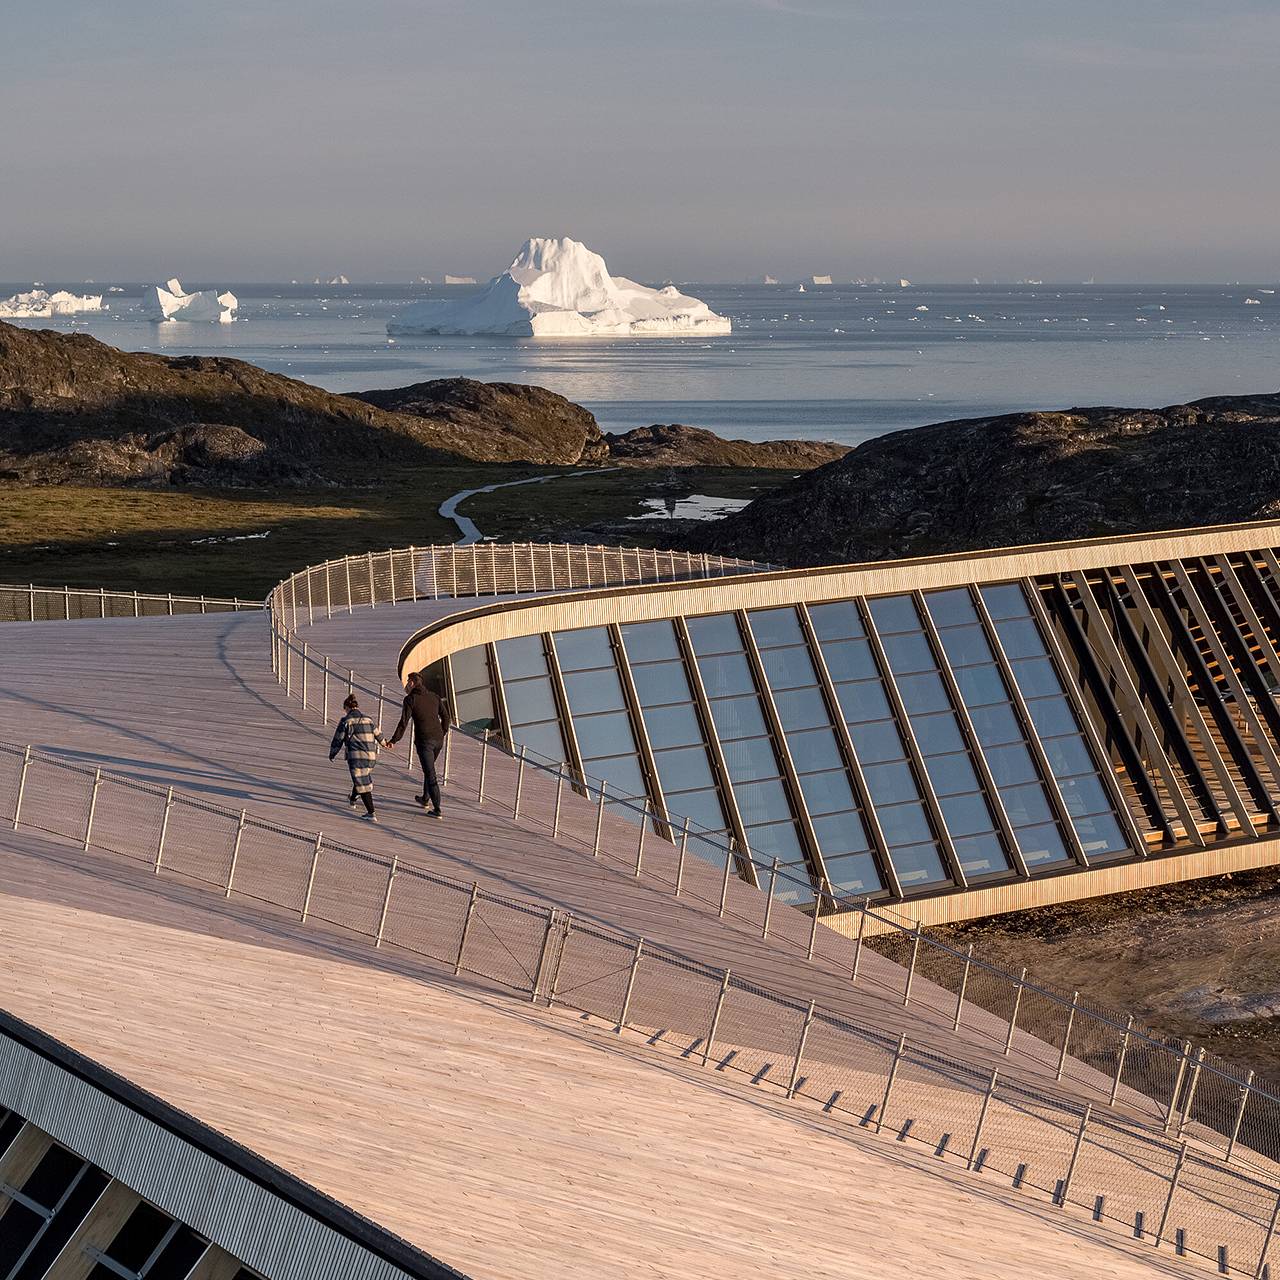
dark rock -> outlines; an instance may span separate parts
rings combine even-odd
[[[1154,410],[1099,407],[954,421],[891,433],[866,442],[844,457],[796,479],[692,536],[693,547],[801,566],[853,562],[1270,518],[1280,511],[1280,394],[1215,398]]]
[[[704,466],[809,470],[843,456],[849,452],[849,447],[833,443],[786,440],[759,442],[723,438],[708,430],[679,424],[656,424],[619,434],[605,433],[611,462],[648,466]]]

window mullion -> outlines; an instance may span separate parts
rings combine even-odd
[[[578,741],[562,672],[552,636],[544,633],[542,640],[547,668],[560,725],[562,742],[570,770],[577,775],[580,783],[574,783],[571,777],[571,786],[582,794],[589,795],[590,791]]]
[[[673,841],[672,825],[646,724],[619,626],[611,623],[608,630],[616,667],[621,680],[624,698],[632,724],[633,737],[637,747],[647,791],[652,804],[659,832]]]

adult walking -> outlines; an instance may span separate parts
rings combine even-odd
[[[329,752],[329,759],[333,761],[344,748],[352,782],[349,804],[353,807],[362,801],[365,809],[363,819],[377,823],[373,797],[373,771],[380,745],[389,745],[371,718],[359,710],[358,699],[351,693],[343,702],[344,716],[338,723]]]
[[[420,673],[414,672],[406,677],[406,694],[402,706],[402,715],[388,745],[395,746],[412,722],[415,747],[424,777],[424,791],[414,799],[425,808],[430,802],[432,818],[442,818],[441,794],[436,764],[451,722],[448,706],[442,698],[428,686]]]

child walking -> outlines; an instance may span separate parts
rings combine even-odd
[[[373,795],[373,771],[380,745],[389,745],[371,718],[360,711],[356,695],[350,694],[344,701],[343,706],[346,713],[337,725],[329,753],[329,759],[333,761],[344,747],[352,782],[349,804],[354,807],[362,800],[365,810],[363,819],[376,823]]]

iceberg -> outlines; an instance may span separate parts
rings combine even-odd
[[[477,294],[458,300],[419,301],[387,324],[388,335],[429,334],[570,337],[655,336],[687,334],[729,334],[732,321],[712,312],[704,302],[681,294],[672,284],[655,290],[624,278],[610,276],[603,258],[573,239],[535,238],[526,241],[508,269]]]
[[[767,285],[776,285],[780,282],[770,274],[765,274],[762,280],[762,284]]]
[[[214,289],[186,293],[178,279],[172,277],[163,285],[153,285],[146,288],[143,293],[141,312],[147,318],[158,321],[179,320],[183,321],[228,323],[234,320],[234,312],[238,305],[236,296],[229,292],[217,293]]]
[[[820,275],[816,274],[811,277],[811,281],[813,285],[832,285],[832,275]]]
[[[0,302],[0,318],[8,319],[27,318],[46,318],[104,309],[101,295],[75,295],[66,291],[57,291],[51,294],[39,287],[32,290],[15,294]]]
[[[446,273],[443,279],[444,284],[449,285],[474,285],[478,282],[473,276],[457,276]]]

